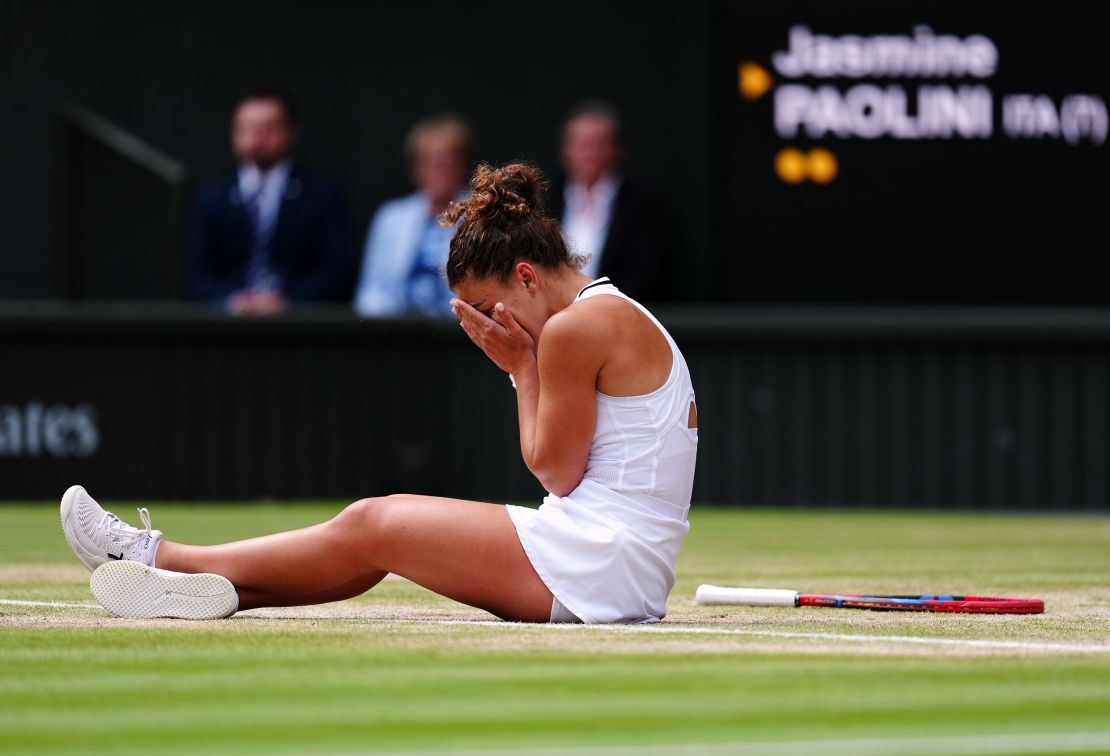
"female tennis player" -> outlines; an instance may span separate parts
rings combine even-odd
[[[447,281],[457,297],[451,304],[465,332],[497,366],[509,373],[517,392],[521,452],[529,469],[549,493],[540,509],[413,495],[363,499],[350,505],[331,520],[308,528],[213,546],[188,545],[164,539],[141,508],[142,530],[105,511],[80,485],[68,489],[60,504],[64,533],[76,556],[92,571],[92,592],[106,609],[125,617],[217,618],[250,608],[333,602],[362,594],[393,572],[442,595],[517,622],[647,623],[663,618],[680,547],[686,535],[697,444],[697,415],[688,367],[673,340],[647,310],[621,293],[608,279],[590,280],[577,271],[583,259],[569,252],[556,223],[541,211],[542,176],[531,165],[513,164],[498,169],[481,165],[473,178],[469,198],[445,212],[445,223],[457,223],[447,265]]]

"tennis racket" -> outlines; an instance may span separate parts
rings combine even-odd
[[[997,597],[945,595],[879,595],[857,594],[805,594],[790,590],[743,588],[729,588],[703,584],[697,589],[696,598],[697,604],[719,604],[749,606],[779,606],[798,607],[805,606],[863,609],[883,611],[905,611],[996,614],[1038,614],[1044,612],[1044,603],[1041,599]]]

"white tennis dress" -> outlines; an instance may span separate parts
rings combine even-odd
[[[509,513],[532,565],[556,599],[551,621],[579,621],[587,623],[633,623],[658,621],[664,617],[666,599],[675,582],[674,567],[689,527],[687,518],[691,500],[697,445],[697,430],[686,427],[694,394],[687,365],[675,342],[648,310],[619,291],[607,278],[601,278],[581,290],[574,301],[600,295],[619,297],[638,309],[660,329],[671,348],[673,365],[663,386],[645,395],[616,397],[597,392],[597,421],[584,477],[580,485],[565,498],[548,493],[539,509],[509,505]]]

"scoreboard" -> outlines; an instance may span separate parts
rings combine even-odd
[[[1110,59],[1103,26],[1088,17],[1090,8],[1071,3],[1035,7],[880,3],[846,10],[816,3],[772,5],[765,12],[739,2],[718,2],[714,10],[714,120],[718,298],[737,302],[1081,304],[1110,304],[1110,284],[1107,141]]]

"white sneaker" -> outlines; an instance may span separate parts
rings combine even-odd
[[[220,575],[208,573],[188,574],[153,568],[135,561],[124,560],[105,563],[95,570],[90,581],[90,587],[96,599],[103,607],[116,616],[128,618],[148,618],[163,617],[187,619],[216,619],[230,616],[238,610],[238,596],[232,583]]]
[[[76,485],[68,489],[62,498],[60,508],[63,530],[68,543],[76,556],[90,571],[109,561],[131,560],[152,566],[163,535],[161,531],[151,529],[150,513],[145,507],[138,510],[144,529],[134,528],[112,513],[104,510],[86,491],[82,486]]]

